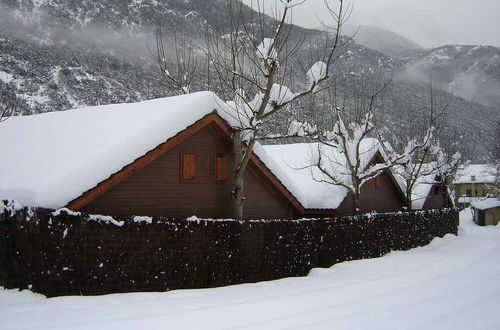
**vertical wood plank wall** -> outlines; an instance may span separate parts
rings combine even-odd
[[[430,190],[429,194],[426,199],[423,206],[423,209],[435,209],[444,208],[446,205],[445,195],[443,195],[439,190],[437,194],[434,189],[439,188],[437,185],[433,185],[433,186]]]
[[[218,132],[210,126],[203,129],[162,156],[157,160],[84,207],[81,211],[94,214],[163,216],[179,218],[188,217],[194,215],[204,218],[228,218],[232,217],[231,204],[231,191],[233,187],[233,179],[231,174],[226,182],[216,182],[215,159],[217,155],[228,155],[228,173],[234,173],[234,161],[231,144],[220,136]],[[288,218],[296,216],[293,206],[281,196],[279,192],[256,173],[255,169],[251,165],[245,176],[245,217],[250,219],[271,218]],[[196,179],[185,181],[180,180],[180,155],[183,152],[196,154]]]
[[[371,180],[362,186],[360,199],[361,209],[361,213],[365,213],[373,211],[382,212],[388,212],[399,211],[403,209],[404,203],[396,185],[391,178],[389,174],[386,172],[378,176],[378,186],[375,182],[377,178]],[[341,216],[352,214],[352,197],[348,196],[341,204],[334,215]]]

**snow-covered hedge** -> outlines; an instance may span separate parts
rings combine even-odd
[[[305,275],[314,267],[327,267],[346,260],[379,257],[393,250],[403,250],[427,244],[435,237],[457,232],[458,212],[454,209],[401,213],[378,214],[330,219],[240,221],[228,220],[210,220],[194,218],[176,220],[161,218],[133,217],[114,218],[94,216],[62,210],[5,208],[0,227],[0,285],[9,288],[27,288],[51,296],[81,294],[85,295],[135,291],[161,291],[174,289],[211,287]]]

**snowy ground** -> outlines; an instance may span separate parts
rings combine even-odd
[[[0,291],[0,329],[236,329],[463,329],[500,329],[500,227],[476,227],[465,210],[461,215],[461,226],[458,238],[450,235],[442,239],[437,239],[429,246],[405,252],[399,252],[377,259],[343,263],[329,269],[313,270],[308,277],[281,280],[213,289],[176,291],[165,293],[120,294],[96,297],[66,297],[49,299],[30,292]]]

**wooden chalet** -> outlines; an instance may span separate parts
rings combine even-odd
[[[163,216],[177,218],[184,218],[194,215],[203,218],[231,218],[231,192],[234,186],[234,169],[235,163],[232,151],[231,129],[216,112],[206,116],[138,159],[71,202],[66,207],[72,210],[95,214]],[[245,192],[244,215],[249,219],[273,218],[278,219],[296,218],[302,214],[302,207],[258,157],[252,155],[244,182]]]
[[[300,144],[277,145],[270,145],[264,147],[270,157],[274,159],[288,175],[293,183],[298,184],[300,188],[294,188],[289,182],[285,183],[292,192],[298,197],[305,209],[304,216],[309,217],[325,217],[351,215],[353,200],[352,195],[346,188],[326,182],[322,182],[322,175],[316,168],[308,166],[313,163],[310,159],[318,150],[318,143],[298,143]],[[360,202],[361,206],[360,213],[377,212],[391,212],[404,210],[405,196],[401,185],[391,171],[387,170],[373,179],[365,183],[361,188]],[[383,162],[383,156],[378,146],[378,141],[374,139],[366,139],[360,146],[363,155],[362,167],[366,167]],[[334,148],[323,146],[331,159],[338,159],[342,157]]]

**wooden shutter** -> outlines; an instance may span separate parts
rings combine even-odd
[[[228,171],[227,158],[223,155],[216,155],[215,160],[215,178],[217,182],[219,182],[226,181],[228,177]]]
[[[183,152],[181,153],[181,157],[180,172],[181,180],[192,180],[195,178],[196,174],[196,158],[194,153],[189,153]]]
[[[381,187],[381,176],[384,174],[380,174],[376,176],[375,179],[375,188],[378,189]]]

